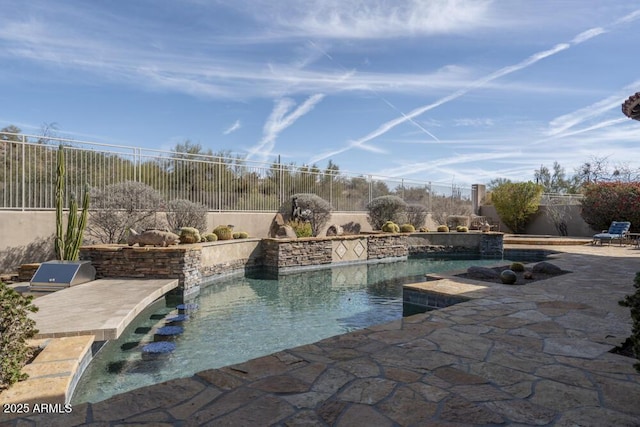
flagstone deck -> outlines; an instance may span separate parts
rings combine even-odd
[[[564,252],[555,256],[552,262],[572,273],[522,286],[489,285],[455,278],[446,278],[442,285],[473,300],[457,305],[324,340],[232,366],[200,372],[188,378],[178,379],[118,395],[101,402],[76,405],[70,414],[34,414],[10,421],[8,425],[131,425],[188,426],[249,425],[386,426],[409,425],[465,426],[477,425],[640,426],[640,375],[632,368],[635,360],[608,352],[631,334],[630,309],[618,306],[618,300],[634,291],[633,279],[640,266],[640,249],[633,247],[553,246],[553,250]]]

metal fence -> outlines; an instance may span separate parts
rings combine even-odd
[[[21,134],[0,133],[0,209],[19,209],[23,210],[50,209],[55,208],[55,189],[58,146],[64,146],[66,195],[81,194],[86,183],[95,191],[103,191],[111,185],[129,181],[144,183],[158,191],[165,200],[184,199],[205,205],[211,211],[275,211],[295,193],[313,193],[330,202],[335,211],[362,211],[373,198],[390,194],[397,195],[409,203],[421,204],[429,210],[439,208],[455,214],[471,208],[471,189],[412,180],[351,173],[290,164],[254,162],[239,158],[173,152]]]

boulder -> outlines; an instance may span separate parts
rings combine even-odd
[[[332,224],[334,225],[329,226],[326,232],[326,236],[341,236],[344,234],[344,230],[342,226],[336,224]]]
[[[285,222],[283,217],[281,213],[277,213],[274,218],[270,227],[269,233],[269,237],[273,238],[277,237],[281,237],[279,235],[281,227],[285,226]]]
[[[294,239],[298,238],[292,226],[286,225],[280,226],[275,237],[278,238],[286,238]]]
[[[472,266],[467,269],[467,274],[469,278],[481,280],[493,280],[500,279],[500,273],[499,273],[493,269],[485,267],[476,266]]]
[[[178,244],[179,240],[179,236],[171,232],[153,229],[138,233],[131,228],[130,231],[127,242],[130,247],[137,243],[141,248],[147,245],[154,246],[161,246],[165,247],[174,244]]]
[[[556,275],[563,274],[563,270],[557,266],[548,262],[544,261],[538,263],[533,266],[532,271],[534,273],[539,273],[543,274]]]
[[[517,279],[517,276],[515,272],[509,269],[505,269],[507,270],[503,270],[500,274],[500,278],[503,284],[507,284],[511,285],[516,283]]]

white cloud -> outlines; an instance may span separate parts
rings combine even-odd
[[[488,26],[490,7],[493,2],[489,0],[396,0],[392,2],[381,0],[314,0],[305,2],[291,1],[269,2],[274,3],[269,14],[263,15],[263,19],[275,19],[281,30],[286,33],[307,37],[336,38],[348,39],[385,38],[416,35],[425,35],[449,33],[466,33],[476,28]],[[264,14],[264,8],[259,11]]]
[[[273,109],[263,128],[263,136],[260,142],[256,145],[248,150],[247,160],[251,160],[257,157],[261,161],[266,161],[272,153],[277,139],[280,133],[295,123],[300,118],[311,111],[326,95],[320,94],[316,94],[309,97],[292,111],[289,111],[296,106],[294,99],[286,98],[277,100]]]

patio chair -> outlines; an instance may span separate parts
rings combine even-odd
[[[624,240],[628,238],[631,223],[627,221],[613,221],[610,226],[608,230],[602,230],[604,231],[593,236],[592,244],[602,243],[603,241],[607,241],[610,245],[612,240],[619,240],[621,247]]]

